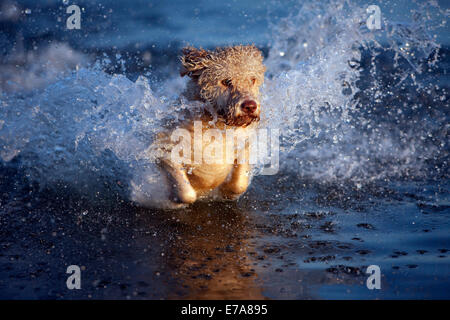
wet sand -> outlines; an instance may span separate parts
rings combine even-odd
[[[448,186],[433,187],[411,182],[388,186],[373,186],[360,190],[329,185],[299,184],[295,177],[282,174],[274,177],[257,177],[246,195],[236,203],[198,203],[184,210],[172,211],[157,211],[136,207],[121,199],[104,199],[90,205],[85,200],[49,191],[38,191],[33,187],[11,194],[3,193],[1,209],[0,299],[262,299],[298,299],[449,298],[450,259]],[[366,286],[366,267],[373,264],[381,266],[382,290],[369,290]],[[66,267],[73,264],[81,266],[81,290],[66,289]],[[2,190],[13,188],[20,181],[18,172],[9,171],[9,179],[2,179]]]

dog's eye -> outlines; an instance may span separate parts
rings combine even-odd
[[[255,84],[257,79],[255,78],[251,78],[251,82],[253,86]]]
[[[221,84],[226,87],[231,87],[232,83],[230,79],[225,79],[221,81]]]

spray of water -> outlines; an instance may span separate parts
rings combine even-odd
[[[381,29],[374,32],[368,29],[366,23],[367,15],[365,9],[346,1],[323,3],[305,3],[295,15],[291,15],[274,26],[271,48],[266,63],[270,71],[264,92],[265,120],[266,125],[281,128],[284,135],[282,162],[288,170],[297,171],[301,177],[322,181],[333,181],[345,179],[358,183],[392,177],[401,178],[431,177],[435,173],[439,176],[443,173],[440,168],[449,154],[444,128],[447,121],[446,109],[441,107],[448,93],[434,84],[433,78],[424,76],[425,71],[431,71],[438,61],[439,46],[432,32],[441,25],[434,23],[441,20],[446,14],[433,2],[419,4],[416,10],[411,10],[411,19],[403,23],[384,20]],[[417,120],[423,124],[417,129]]]
[[[413,12],[414,19],[405,24],[383,21],[383,29],[373,33],[367,29],[365,8],[360,8],[347,1],[331,1],[325,4],[307,3],[297,13],[274,25],[269,54],[265,62],[268,72],[263,91],[261,128],[279,128],[282,135],[280,162],[283,170],[322,182],[344,179],[358,183],[392,177],[403,178],[443,174],[448,156],[446,134],[447,112],[442,108],[427,108],[432,104],[417,92],[423,92],[440,107],[448,97],[443,89],[425,85],[430,79],[418,79],[437,62],[439,45],[435,42],[427,22],[436,20],[426,14],[427,9],[445,15],[432,3]],[[176,80],[168,80],[174,85],[169,93],[165,84],[151,83],[143,75],[133,82],[121,74],[110,75],[102,71],[102,62],[67,73],[32,91],[2,92],[0,108],[0,157],[6,162],[18,157],[21,165],[31,178],[45,185],[61,182],[89,191],[98,180],[93,179],[93,173],[117,181],[129,180],[136,201],[144,202],[148,195],[163,197],[154,163],[156,155],[152,143],[155,135],[165,124],[182,120],[184,110],[199,107],[180,98],[181,89]]]

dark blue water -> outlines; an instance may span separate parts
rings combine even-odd
[[[255,298],[290,299],[449,299],[450,273],[449,86],[449,4],[444,0],[428,6],[425,2],[381,1],[382,31],[370,32],[365,26],[367,1],[348,2],[248,1],[215,2],[153,1],[76,1],[82,9],[81,30],[65,29],[67,1],[2,1],[0,9],[0,299],[91,299]],[[209,48],[240,43],[254,43],[263,50],[268,71],[263,91],[264,111],[270,123],[262,121],[262,126],[282,128],[280,171],[274,176],[255,176],[247,193],[236,203],[205,202],[177,211],[160,211],[141,207],[128,199],[129,180],[141,171],[142,153],[158,126],[154,110],[167,114],[177,111],[166,103],[178,95],[185,83],[177,74],[179,49],[186,44]],[[65,269],[72,264],[82,267],[82,290],[67,290]],[[381,267],[381,289],[369,290],[366,285],[368,265]]]

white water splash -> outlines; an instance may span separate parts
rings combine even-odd
[[[382,123],[374,127],[377,117],[362,112],[358,95],[361,70],[362,49],[373,53],[373,58],[385,49],[364,26],[366,8],[359,8],[344,1],[319,5],[307,4],[296,14],[276,25],[268,58],[265,62],[269,71],[263,90],[263,110],[261,127],[279,128],[283,138],[280,161],[283,169],[322,182],[345,178],[360,181],[382,179],[392,175],[393,170],[400,176],[422,170],[426,160],[445,149],[447,145],[433,145],[422,139],[423,135],[434,134],[435,128],[430,121],[419,134],[410,127],[401,130]],[[27,93],[3,93],[0,106],[0,155],[5,162],[21,155],[21,166],[26,170],[31,178],[45,185],[58,181],[88,189],[97,181],[91,177],[94,172],[113,180],[131,180],[139,194],[134,196],[144,203],[148,193],[161,192],[161,198],[165,191],[158,189],[161,184],[152,162],[156,156],[151,149],[154,136],[166,122],[178,121],[182,110],[194,107],[179,98],[182,88],[177,77],[165,83],[153,83],[159,93],[153,91],[146,77],[140,77],[134,82],[122,75],[109,75],[101,70],[101,64],[92,67],[80,69],[60,77],[44,77],[48,82],[43,88]],[[415,50],[422,55],[408,55],[411,68],[400,71],[408,77],[419,74],[421,62],[438,46],[423,33],[419,33],[416,38],[409,33],[399,32],[408,26],[388,27],[382,35],[391,41],[390,49],[397,54],[394,60],[406,53],[398,43],[414,43]],[[371,66],[373,101],[385,94],[375,67]],[[438,114],[438,126],[444,121]],[[119,170],[118,166],[125,168],[126,174]]]

